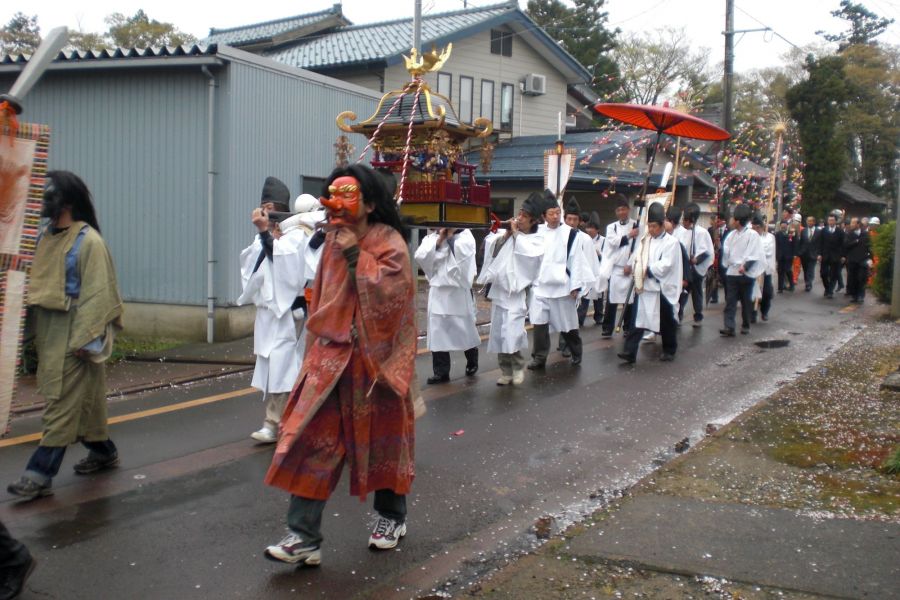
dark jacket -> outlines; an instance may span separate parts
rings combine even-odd
[[[818,249],[820,244],[819,233],[818,229],[808,227],[803,229],[800,234],[797,246],[797,255],[806,260],[814,260],[818,255]]]
[[[868,232],[861,232],[858,236],[852,232],[846,232],[844,236],[843,247],[845,256],[849,264],[860,264],[864,263],[871,257],[870,246],[870,242]]]
[[[791,233],[779,231],[775,234],[776,246],[776,261],[788,261],[793,259],[796,253],[797,238],[796,240]]]
[[[824,262],[838,262],[843,256],[843,247],[844,233],[840,228],[836,227],[833,233],[829,233],[829,229],[827,224],[820,232],[819,254]]]

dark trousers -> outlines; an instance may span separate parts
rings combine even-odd
[[[683,321],[684,310],[689,299],[691,299],[694,313],[693,316],[694,321],[700,323],[703,319],[703,297],[704,277],[700,275],[692,268],[686,279],[688,280],[688,289],[682,292],[679,301],[679,310],[678,317],[679,321]]]
[[[792,290],[794,289],[793,275],[793,258],[779,260],[777,264],[778,286],[778,291],[784,291],[786,288]]]
[[[838,291],[844,287],[844,277],[843,273],[844,269],[844,265],[838,261],[836,268],[836,279],[837,287]]]
[[[811,259],[803,257],[801,260],[804,276],[805,289],[808,291],[812,288],[815,277],[816,258]]]
[[[321,524],[323,512],[327,501],[309,499],[297,496],[291,496],[287,517],[287,523],[289,528],[302,537],[305,543],[309,545],[320,545],[323,540],[321,532]],[[401,523],[405,521],[407,512],[406,501],[406,496],[397,494],[388,489],[375,491],[374,498],[374,509],[380,516],[394,520]]]
[[[449,376],[451,367],[450,352],[432,352],[433,366],[434,375],[440,377]],[[478,367],[478,347],[474,347],[464,351],[467,362],[467,367]]]
[[[821,279],[825,288],[825,295],[831,296],[834,291],[840,275],[840,265],[839,261],[823,259],[820,270]]]
[[[769,313],[771,306],[774,294],[772,279],[772,274],[765,274],[763,280],[762,293],[759,306],[760,312],[763,317],[767,317]],[[753,319],[755,322],[756,311],[753,311]]]
[[[48,484],[52,478],[56,476],[59,470],[67,449],[66,446],[57,447],[53,446],[38,446],[30,458],[26,468],[25,475],[30,479],[43,485]],[[117,453],[117,449],[114,443],[109,439],[104,441],[94,442],[82,441],[83,445],[89,450],[90,454],[104,458],[111,457]]]
[[[592,300],[586,298],[582,298],[577,309],[579,327],[583,326],[586,319],[587,313],[592,301],[593,303],[594,310],[593,317],[595,325],[600,325],[603,320],[603,297]]]
[[[866,286],[868,278],[868,269],[866,263],[847,263],[848,272],[847,285],[847,292],[855,300],[861,301],[864,299]]]
[[[2,522],[0,522],[0,577],[2,577],[2,571],[6,569],[13,569],[21,567],[27,564],[32,557],[26,547],[12,536]]]
[[[546,362],[550,349],[550,345],[549,324],[533,325],[533,349],[532,356],[534,361],[542,364]],[[582,343],[578,329],[575,329],[568,332],[561,332],[560,334],[565,343],[566,347],[570,350],[574,358],[580,358],[582,355]]]
[[[752,315],[752,293],[754,282],[753,278],[743,275],[739,275],[735,276],[729,275],[726,278],[726,306],[724,312],[724,325],[726,329],[734,330],[736,327],[736,317],[737,303],[741,302],[742,328],[749,328]]]
[[[662,348],[664,353],[674,355],[677,349],[677,327],[673,305],[660,293],[660,316],[659,331],[662,341]],[[632,357],[636,357],[641,340],[645,332],[644,328],[638,328],[633,324],[636,319],[637,309],[632,312],[634,316],[629,331],[625,338],[624,352]],[[634,306],[640,301],[640,296],[637,296]]]
[[[603,333],[611,334],[615,328],[618,305],[608,302],[606,308],[602,324],[602,329]],[[630,327],[633,313],[633,303],[625,306],[625,312],[623,320],[623,329],[627,331]]]

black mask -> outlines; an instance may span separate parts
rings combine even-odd
[[[44,193],[41,213],[41,217],[56,221],[60,215],[64,207],[64,201],[61,193],[54,185],[53,181],[49,180],[46,185]]]

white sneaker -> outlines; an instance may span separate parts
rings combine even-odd
[[[503,376],[499,377],[496,382],[498,386],[504,386],[509,385],[512,383],[513,379],[511,376],[503,375]]]
[[[264,426],[260,429],[252,433],[250,437],[256,441],[264,444],[268,444],[277,442],[277,433],[268,426]]]
[[[655,333],[651,332],[646,332],[642,338],[643,343],[644,342],[651,342],[655,341],[657,336]]]
[[[394,520],[379,516],[375,524],[369,539],[369,547],[382,550],[395,548],[402,537],[406,535],[406,524],[395,521]]]
[[[301,562],[310,566],[317,566],[321,564],[321,551],[319,546],[305,545],[301,537],[295,533],[291,532],[276,545],[272,545],[267,547],[264,554],[268,559],[294,564]]]
[[[517,369],[519,370],[514,370],[511,382],[515,385],[521,385],[524,381],[525,372],[524,369]]]

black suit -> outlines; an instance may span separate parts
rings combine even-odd
[[[847,285],[847,292],[854,301],[861,302],[864,298],[868,275],[868,261],[871,256],[870,243],[868,232],[859,232],[859,234],[852,232],[846,232],[844,236],[843,247],[846,259],[848,272]]]
[[[785,287],[794,290],[793,273],[793,261],[796,250],[796,240],[791,233],[779,231],[775,234],[778,283],[778,292],[784,291]]]
[[[832,232],[827,225],[820,232],[819,256],[821,256],[821,275],[825,289],[825,293],[826,297],[832,297],[839,275],[843,253],[844,232],[836,226]]]
[[[800,232],[797,248],[797,256],[800,257],[804,275],[805,290],[809,291],[812,287],[814,280],[815,265],[818,253],[818,249],[820,242],[819,231],[814,228],[807,227]]]

